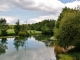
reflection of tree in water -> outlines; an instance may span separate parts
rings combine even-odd
[[[6,53],[6,49],[9,48],[5,45],[7,44],[7,39],[6,38],[2,38],[0,41],[0,55],[4,53]]]
[[[49,40],[47,39],[51,38],[52,35],[34,35],[35,39],[39,41],[45,40]]]
[[[46,40],[48,41],[42,41],[45,43],[46,47],[54,47],[55,43],[55,41],[50,41]]]
[[[20,47],[24,47],[25,46],[25,42],[27,39],[27,37],[15,37],[14,42],[15,47],[18,52],[19,48]]]
[[[53,47],[54,46],[54,42],[56,41],[50,41],[50,39],[52,35],[34,35],[34,36],[36,40],[44,42],[47,47]]]

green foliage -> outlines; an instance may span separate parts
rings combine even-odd
[[[6,31],[8,30],[8,26],[5,19],[1,18],[0,21],[0,26],[1,36],[7,35],[7,32]]]
[[[74,60],[74,58],[68,54],[61,54],[59,55],[60,59],[58,60]]]
[[[46,34],[51,33],[50,28],[49,30],[49,26],[48,28],[45,24],[45,26],[43,26],[41,30],[43,34]]]
[[[15,33],[17,36],[20,30],[20,24],[19,19],[16,23],[16,26],[15,24],[14,28]]]
[[[26,25],[24,24],[20,26],[20,30],[18,34],[20,36],[27,36],[28,35]]]
[[[55,20],[43,20],[43,21],[38,23],[32,24],[28,24],[28,30],[33,30],[42,31],[42,33],[43,33],[47,34],[45,33],[52,34],[53,34],[53,30],[55,25]]]
[[[26,31],[30,34],[41,34],[42,32],[41,31],[31,30]]]
[[[27,34],[27,33],[23,31],[19,31],[18,35],[21,36],[26,36]]]
[[[73,9],[75,10],[71,9],[68,8],[66,12],[64,13],[63,11],[61,12],[65,14],[62,15],[65,15],[61,18],[59,18],[61,19],[56,22],[59,22],[59,27],[56,27],[55,30],[55,36],[59,41],[59,45],[65,47],[65,48],[71,45],[73,45],[78,46],[76,45],[80,43],[80,11]],[[71,13],[71,11],[72,11],[72,12]],[[57,30],[57,31],[56,32],[56,30]]]
[[[9,29],[14,29],[14,25],[8,25],[9,27]]]

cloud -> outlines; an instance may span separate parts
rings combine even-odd
[[[15,24],[16,21],[17,23],[18,18],[17,17],[7,16],[0,16],[0,18],[5,18],[8,24]]]
[[[26,24],[26,21],[20,19],[20,18],[13,16],[0,16],[0,18],[5,18],[8,24],[10,24],[14,25],[18,20],[19,18],[20,24]]]
[[[40,16],[36,18],[34,18],[30,19],[26,22],[32,24],[33,23],[40,22],[45,19],[55,19],[56,21],[57,17],[56,15],[49,15],[47,16]]]
[[[61,10],[64,6],[64,5],[61,1],[57,0],[11,0],[12,4],[15,5],[15,6],[25,10],[35,10],[48,12],[54,13],[62,11]]]
[[[5,12],[10,10],[10,4],[8,0],[0,0],[0,11],[4,11]]]
[[[72,2],[69,2],[65,4],[63,3],[59,0],[0,0],[0,11],[9,11],[10,9],[10,7],[14,6],[20,8],[24,10],[33,10],[42,11],[54,13],[60,13],[63,7],[64,8],[66,6],[71,7],[75,7],[76,5],[80,5],[80,0],[76,0]]]
[[[77,1],[70,2],[65,4],[65,6],[69,7],[70,8],[74,8],[78,6],[79,5],[80,7],[80,0],[75,0]]]
[[[60,0],[0,0],[0,11],[10,11],[11,8],[14,6],[14,7],[23,9],[23,10],[35,10],[35,11],[42,11],[43,13],[46,13],[46,15],[45,16],[40,16],[35,18],[30,18],[30,19],[28,19],[27,23],[36,23],[36,22],[39,22],[45,19],[55,19],[56,20],[61,12],[63,7],[64,8],[66,6],[70,8],[75,8],[77,5],[80,5],[80,0],[75,0],[72,2],[65,3],[65,4],[61,2]],[[1,17],[5,17],[7,20],[8,23],[13,24],[15,20],[17,20],[18,18],[13,16],[13,17],[12,16],[1,16]],[[21,24],[26,22],[25,21],[21,20]],[[48,13],[51,13],[48,15]],[[20,19],[20,18],[19,18]]]

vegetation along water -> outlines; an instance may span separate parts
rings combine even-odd
[[[74,9],[66,8],[68,7],[63,8],[63,9],[60,15],[59,16],[57,21],[53,19],[44,20],[40,22],[33,24],[20,24],[19,18],[17,21],[15,24],[16,25],[9,25],[6,23],[6,19],[5,18],[1,18],[0,21],[0,59],[3,60],[11,60],[9,59],[16,60],[27,60],[25,59],[30,60],[80,60],[80,8],[79,6]],[[49,36],[50,35],[52,36]]]

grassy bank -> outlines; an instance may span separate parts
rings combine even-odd
[[[15,35],[15,33],[14,29],[8,29],[7,32],[8,35]]]
[[[14,29],[8,29],[7,32],[8,36],[12,36],[16,34],[15,33]],[[30,34],[41,34],[42,32],[41,31],[31,30],[26,31]],[[1,30],[0,33],[1,35]]]
[[[72,56],[69,54],[59,54],[60,59],[58,60],[74,60]]]
[[[58,55],[60,59],[58,60],[80,60],[80,52],[74,52],[74,53],[62,54],[60,54]]]

